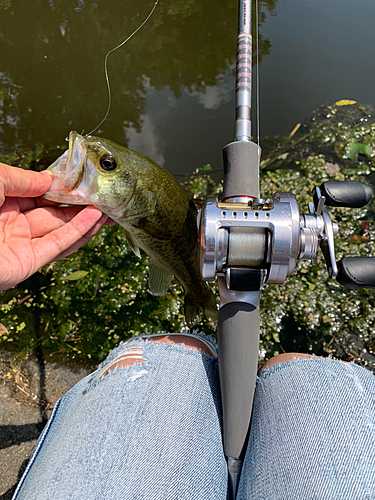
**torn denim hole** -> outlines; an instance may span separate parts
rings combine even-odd
[[[126,347],[119,355],[108,364],[102,367],[100,371],[96,376],[94,380],[100,380],[107,375],[108,375],[109,371],[114,370],[121,361],[129,360],[133,360],[134,362],[128,365],[121,365],[117,367],[126,369],[138,362],[139,364],[147,361],[143,356],[143,346]],[[135,380],[143,375],[148,373],[148,370],[142,369],[134,374],[130,377],[130,380]]]
[[[193,347],[182,340],[175,340],[174,337],[183,337],[192,338],[199,341],[206,347],[209,352],[202,348],[204,347],[199,347],[199,351],[202,351],[210,357],[216,358],[218,357],[218,353],[215,341],[213,337],[200,333],[201,334],[195,333],[191,334],[184,331],[181,333],[162,333],[143,335],[135,336],[127,340],[124,345],[126,345],[131,342],[135,340],[142,340],[147,342],[154,339],[158,343],[157,337],[169,337],[169,340],[165,341],[162,340],[163,343],[169,343],[182,346],[193,351],[197,350],[197,346]]]

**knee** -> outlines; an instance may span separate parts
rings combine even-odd
[[[196,351],[200,350],[211,357],[215,356],[214,348],[206,341],[199,337],[192,336],[181,334],[168,334],[164,335],[159,335],[154,337],[150,336],[149,340],[153,342],[177,344],[183,344],[184,348]],[[111,362],[103,373],[100,374],[100,378],[105,377],[108,373],[116,368],[123,367],[128,367],[136,363],[143,363],[147,361],[143,356],[143,347],[141,346],[134,347],[128,346]],[[143,336],[142,340],[146,340],[148,338]]]
[[[279,354],[265,362],[263,366],[259,369],[258,374],[259,375],[266,369],[271,367],[279,363],[288,361],[294,359],[298,359],[300,358],[307,359],[312,357],[313,356],[308,354],[302,353],[282,353],[284,354]]]

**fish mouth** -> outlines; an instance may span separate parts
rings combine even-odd
[[[69,149],[64,152],[48,169],[54,176],[52,183],[49,189],[43,196],[45,199],[62,203],[77,205],[90,205],[89,184],[86,179],[87,175],[85,165],[85,161],[87,153],[86,142],[85,138],[73,130],[69,135]]]

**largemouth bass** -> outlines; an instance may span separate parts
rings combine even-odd
[[[201,278],[198,263],[197,211],[193,202],[171,175],[147,157],[102,138],[91,136],[82,136],[73,131],[69,136],[69,148],[48,168],[54,175],[54,179],[48,192],[43,196],[47,199],[74,205],[93,205],[109,216],[123,227],[128,243],[136,255],[140,256],[140,249],[143,249],[150,259],[150,273],[148,282],[151,293],[155,295],[163,295],[167,292],[173,275],[179,280],[185,291],[185,316],[187,324],[191,326],[200,309],[210,318],[216,320],[217,310],[215,300],[210,288]]]

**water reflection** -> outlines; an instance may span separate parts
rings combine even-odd
[[[141,3],[131,0],[124,2],[119,0],[88,2],[81,0],[36,0],[29,2],[18,0],[0,0],[1,25],[0,30],[1,51],[0,56],[1,85],[0,120],[0,137],[2,150],[33,145],[50,139],[60,144],[71,129],[89,131],[101,121],[107,105],[107,95],[103,71],[104,57],[107,51],[117,45],[138,27],[150,11],[153,0]],[[181,124],[206,122],[203,111],[218,111],[230,101],[233,87],[227,76],[233,73],[237,25],[237,0],[220,0],[214,4],[195,0],[161,0],[151,19],[126,45],[110,56],[108,64],[113,94],[113,105],[108,119],[101,128],[102,134],[117,142],[143,145],[170,169],[169,160],[162,149],[173,140],[173,126],[163,128],[163,134],[157,120],[163,113],[163,108],[150,115],[150,109],[164,106],[167,93],[167,114],[178,109],[184,113],[178,120]],[[214,142],[220,156],[220,147],[233,137],[233,124],[224,119],[226,133],[217,132],[211,121],[207,129],[207,141],[213,141],[209,137],[226,136],[219,146]],[[187,98],[194,106],[194,117],[180,102]],[[263,10],[272,10],[277,0],[263,0]],[[269,41],[261,39],[260,47],[263,55],[269,51]],[[187,136],[186,127],[182,127],[181,137]],[[178,156],[171,163],[178,163]]]
[[[157,127],[152,118],[149,114],[139,116],[142,123],[142,127],[140,132],[137,132],[134,127],[124,127],[124,130],[128,139],[128,147],[136,151],[141,151],[152,159],[161,166],[165,167],[165,159],[164,150],[165,142],[158,132]]]
[[[158,93],[154,88],[149,88],[146,100],[147,114],[140,116],[141,127],[138,131],[133,127],[124,126],[124,130],[128,139],[128,146],[147,155],[178,177],[204,164],[211,163],[218,171],[217,177],[221,177],[221,146],[230,140],[233,128],[234,111],[233,104],[233,81],[232,72],[230,68],[225,74],[218,77],[216,85],[209,85],[201,92],[183,87],[178,99],[168,86]],[[184,158],[191,158],[185,163]],[[228,114],[232,119],[228,121]]]

